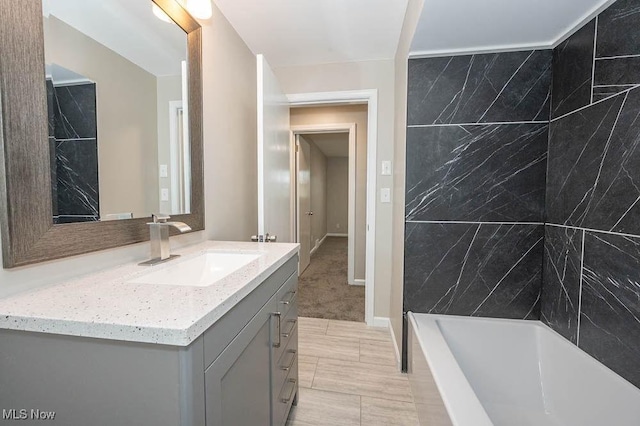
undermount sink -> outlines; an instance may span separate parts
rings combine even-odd
[[[262,253],[255,252],[249,253],[227,252],[206,252],[194,258],[186,260],[177,260],[166,263],[159,269],[137,277],[127,283],[140,284],[165,285],[205,287],[213,284],[262,256]]]

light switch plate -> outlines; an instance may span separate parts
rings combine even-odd
[[[161,191],[161,201],[169,201],[169,189],[167,188],[162,188]]]
[[[392,165],[391,161],[386,160],[381,162],[381,175],[386,176],[391,176],[392,174]]]
[[[168,177],[168,166],[165,164],[161,164],[159,168],[159,173],[161,178],[165,178]]]
[[[390,203],[391,201],[391,193],[390,188],[381,188],[381,202],[384,203]]]

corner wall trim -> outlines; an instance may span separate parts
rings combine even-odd
[[[390,319],[387,317],[374,317],[372,326],[375,327],[390,328]]]
[[[310,255],[313,255],[320,247],[324,242],[328,235],[327,233],[310,251]]]
[[[397,365],[398,371],[401,371],[402,367],[402,362],[401,357],[400,350],[397,344],[397,340],[391,323],[389,320],[389,329],[392,339],[393,346],[396,358]]]
[[[365,286],[366,281],[363,279],[354,279],[353,282],[348,283],[351,285],[358,286]],[[373,318],[377,318],[379,317],[375,317]]]

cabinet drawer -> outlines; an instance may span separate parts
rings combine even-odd
[[[293,402],[298,392],[298,359],[297,352],[294,359],[289,369],[288,374],[281,387],[277,393],[274,393],[273,408],[273,413],[272,426],[285,426]]]
[[[278,301],[278,309],[280,313],[279,320],[279,327],[274,327],[274,336],[272,340],[274,344],[272,360],[275,368],[275,362],[279,360],[282,356],[291,339],[294,332],[297,328],[297,324],[298,320],[297,316],[298,312],[297,301],[297,276],[294,274],[284,286],[276,297]]]
[[[278,292],[276,296],[278,303],[278,307],[284,318],[284,316],[288,315],[289,310],[293,307],[297,305],[298,276],[294,273],[287,281]]]
[[[288,260],[288,261],[271,275],[260,285],[221,318],[204,333],[204,355],[205,367],[209,366],[223,351],[229,344],[271,297],[283,291],[282,285],[293,277],[297,283],[297,273],[298,255]]]
[[[272,368],[273,373],[272,378],[272,391],[274,395],[278,395],[285,383],[285,382],[298,358],[298,344],[297,346],[298,339],[297,337],[298,333],[297,326],[293,333],[292,337],[289,341],[289,345],[283,350],[280,357],[274,360]]]

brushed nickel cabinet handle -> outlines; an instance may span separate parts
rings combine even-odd
[[[289,371],[295,362],[295,361],[297,357],[297,351],[295,350],[289,350],[288,353],[292,354],[292,356],[290,362],[285,366],[280,366],[281,370],[288,371]]]
[[[280,303],[287,305],[291,304],[294,300],[296,296],[297,292],[297,291],[294,290],[289,292],[290,296],[288,300],[281,300]]]
[[[278,336],[278,340],[277,343],[273,342],[273,347],[279,348],[281,345],[281,319],[282,315],[281,312],[275,312],[271,315],[277,317],[277,331],[276,335]]]
[[[282,337],[287,338],[291,335],[294,330],[295,327],[297,322],[297,319],[291,319],[286,321],[291,324],[292,324],[290,328],[287,332],[282,333]]]
[[[290,379],[286,382],[292,384],[291,389],[287,398],[281,398],[281,402],[287,404],[292,398],[296,388],[297,379]]]

